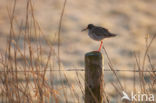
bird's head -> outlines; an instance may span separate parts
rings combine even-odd
[[[88,29],[91,29],[95,26],[92,24],[88,24],[87,28],[86,28],[81,31],[84,31]]]

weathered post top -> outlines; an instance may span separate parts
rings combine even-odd
[[[102,54],[100,52],[94,51],[92,52],[86,53],[85,58],[85,103],[101,103],[103,102],[102,95],[103,88],[102,77],[103,61]]]
[[[102,57],[102,56],[101,52],[95,51],[90,52],[86,53],[85,57],[86,56],[93,56],[98,57]]]
[[[98,60],[102,60],[102,56],[101,52],[95,51],[91,51],[93,52],[89,52],[85,54],[85,61],[86,59],[89,60],[93,60],[91,59]]]

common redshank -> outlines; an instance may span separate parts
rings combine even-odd
[[[91,39],[92,37],[92,39],[97,41],[101,41],[101,42],[100,46],[98,50],[100,53],[101,49],[101,48],[103,44],[103,39],[106,38],[112,37],[116,36],[116,34],[110,33],[108,30],[108,29],[102,27],[96,26],[92,24],[88,24],[87,28],[83,29],[82,31],[88,30],[88,34]]]

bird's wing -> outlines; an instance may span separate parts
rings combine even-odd
[[[107,29],[100,27],[96,27],[91,31],[94,33],[98,36],[109,36],[109,32],[108,29]]]

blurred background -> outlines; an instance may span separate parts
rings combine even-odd
[[[91,23],[100,26],[102,26],[108,29],[112,32],[118,34],[118,36],[114,38],[105,39],[104,44],[113,62],[117,67],[122,68],[132,68],[134,60],[133,55],[133,51],[140,52],[145,49],[145,38],[148,33],[151,38],[156,32],[156,11],[155,13],[156,7],[156,0],[131,0],[133,1],[125,0],[89,0],[84,2],[83,0],[74,1],[72,0],[68,0],[66,6],[62,24],[61,35],[61,60],[64,66],[69,67],[84,67],[84,54],[87,52],[97,50],[100,44],[99,42],[94,41],[89,38],[87,32],[81,32],[81,30]],[[34,14],[48,40],[51,41],[52,45],[57,46],[57,41],[58,25],[61,12],[63,5],[63,0],[43,0],[45,1],[37,0],[32,0],[34,8]],[[1,0],[0,3],[0,51],[4,52],[9,32],[9,19],[7,11],[7,7],[11,9],[13,2],[12,0]],[[17,0],[15,15],[17,21],[17,25],[24,23],[25,16],[26,0]],[[155,54],[156,47],[154,42],[150,50],[152,62],[156,64],[156,52]],[[23,29],[26,27],[22,26],[21,28]],[[15,29],[19,29],[17,26]],[[43,46],[46,48],[46,45]]]
[[[115,69],[132,70],[137,67],[134,52],[139,59],[140,66],[142,63],[143,57],[146,50],[147,46],[152,38],[156,33],[156,0],[84,0],[67,0],[63,17],[62,21],[62,25],[60,35],[61,44],[60,47],[60,53],[61,65],[66,69],[76,68],[74,69],[84,68],[84,55],[88,52],[97,50],[101,42],[94,41],[88,37],[88,32],[81,32],[88,24],[92,24],[106,28],[111,32],[119,35],[113,38],[109,38],[104,40],[104,45],[113,64]],[[14,5],[14,0],[0,0],[0,51],[3,56],[6,52],[6,48],[8,45],[7,43],[10,37],[9,36],[10,32],[14,32],[14,40],[18,39],[18,45],[22,52],[24,51],[24,37],[23,32],[31,28],[28,34],[36,32],[41,35],[36,39],[34,34],[29,36],[31,43],[32,47],[36,48],[40,40],[42,46],[43,58],[48,55],[50,50],[49,45],[51,45],[57,56],[58,44],[58,34],[59,22],[61,13],[63,6],[64,0],[32,0],[33,10],[27,8],[27,0],[16,0],[16,7],[14,12],[13,31],[10,31],[11,26],[10,15]],[[111,98],[111,103],[116,103],[116,99],[118,95],[115,91],[115,89],[110,89],[111,85],[110,81],[116,83],[112,76],[113,74],[109,72],[104,72],[105,80],[105,87],[106,91],[110,97],[114,97],[114,99]],[[118,74],[123,86],[129,90],[132,90],[133,86],[133,80],[132,76],[135,75],[131,72],[119,72]],[[148,52],[152,65],[156,65],[156,41],[154,40]],[[43,32],[33,31],[35,29],[31,21],[34,16],[40,27],[39,30]],[[67,74],[72,84],[76,86],[74,77],[76,75],[69,71]],[[104,68],[109,70],[108,61],[105,54],[103,50],[102,51],[104,58]],[[25,57],[17,56],[17,61],[23,65]],[[27,16],[28,16],[30,24],[29,27],[25,25]],[[58,78],[54,84],[57,88],[59,85]],[[146,60],[145,67],[150,67]],[[149,81],[150,76],[148,74],[146,80]],[[37,48],[36,51],[34,49],[34,54],[37,53]],[[44,66],[47,62],[42,62]],[[26,54],[26,55],[29,60],[29,55]],[[129,87],[127,87],[127,83],[129,83]],[[30,10],[30,11],[27,15],[26,13]],[[31,12],[33,11],[33,17],[31,13]],[[48,44],[44,41],[50,42]],[[72,85],[66,85],[69,87]],[[77,91],[80,92],[80,89]],[[117,99],[120,101],[120,98]]]

